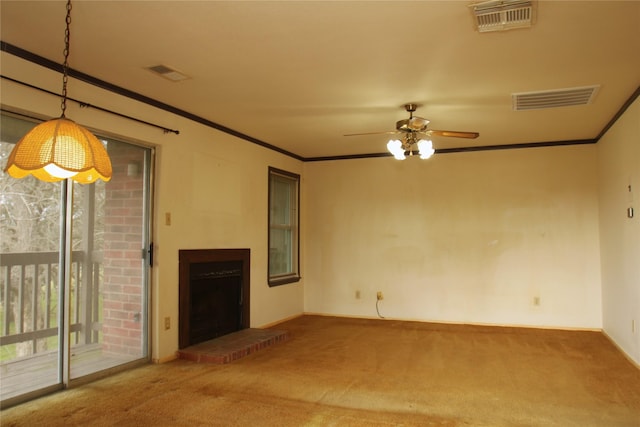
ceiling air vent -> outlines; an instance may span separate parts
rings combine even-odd
[[[530,27],[534,23],[536,0],[491,0],[469,5],[473,16],[476,29],[480,32],[500,31],[526,27]]]
[[[571,106],[586,105],[591,103],[597,92],[600,85],[553,90],[533,92],[516,93],[512,94],[513,109],[517,111],[562,107]]]
[[[147,67],[148,70],[165,78],[174,82],[177,82],[189,79],[189,77],[185,75],[174,69],[164,65],[157,65],[153,66]]]

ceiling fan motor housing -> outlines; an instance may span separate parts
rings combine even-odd
[[[404,132],[425,132],[430,121],[426,119],[419,117],[410,117],[412,118],[400,120],[396,122],[396,130]]]

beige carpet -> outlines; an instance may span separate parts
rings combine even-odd
[[[430,324],[426,323],[305,316],[277,325],[277,329],[288,330],[292,336],[289,340],[226,365],[207,365],[181,360],[161,365],[150,365],[8,409],[0,413],[2,426],[405,426],[629,426],[640,427],[640,370],[631,363],[600,333]]]

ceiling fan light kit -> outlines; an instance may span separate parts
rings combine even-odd
[[[432,141],[427,139],[421,139],[417,141],[405,140],[405,142],[396,139],[394,140],[390,140],[387,144],[388,151],[398,160],[404,160],[408,154],[410,156],[414,155],[414,146],[417,145],[420,159],[429,159],[435,152]]]
[[[390,153],[398,160],[403,160],[406,158],[405,153],[405,149],[403,146],[402,142],[399,140],[390,140],[387,144],[387,148]]]
[[[431,157],[435,152],[433,148],[433,144],[431,140],[422,139],[417,142],[420,158],[423,159],[427,159]]]
[[[474,132],[452,131],[428,129],[428,125],[430,121],[422,117],[412,116],[418,106],[417,104],[409,103],[404,105],[405,110],[409,112],[410,118],[396,121],[396,131],[386,132],[375,132],[352,134],[348,134],[344,136],[353,136],[379,134],[402,134],[402,139],[390,139],[387,144],[387,149],[393,156],[396,160],[404,160],[407,155],[413,156],[416,151],[421,159],[429,159],[435,152],[430,136],[454,137],[474,139],[478,137],[480,133]],[[420,136],[424,134],[424,138]]]

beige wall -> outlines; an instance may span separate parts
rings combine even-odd
[[[302,172],[302,163],[237,139],[186,122],[181,125],[181,140],[173,144],[164,144],[158,149],[156,197],[156,235],[158,264],[154,271],[154,295],[158,298],[154,306],[159,320],[169,315],[177,325],[178,273],[178,249],[219,248],[251,248],[251,326],[259,326],[301,313],[303,306],[303,282],[269,289],[267,282],[267,217],[268,165],[298,173]],[[177,348],[177,330],[173,328],[168,339],[163,339],[164,331],[157,331],[158,355],[172,354]],[[168,227],[164,220],[166,213],[171,213],[172,223]]]
[[[636,99],[634,103],[598,143],[600,211],[600,230],[602,269],[603,320],[604,331],[633,359],[640,365],[640,120],[640,99]],[[628,207],[634,207],[636,213],[632,219],[627,217]]]
[[[411,158],[401,163],[390,158],[304,163],[178,117],[71,79],[69,95],[93,104],[182,131],[178,136],[91,109],[81,109],[71,103],[67,116],[93,129],[155,148],[154,235],[157,262],[152,272],[152,358],[162,360],[172,357],[177,348],[178,284],[178,249],[235,247],[251,249],[251,326],[260,326],[305,312],[376,317],[375,291],[383,291],[386,297],[379,306],[382,315],[390,318],[553,327],[601,328],[604,307],[604,329],[629,354],[639,361],[639,264],[638,221],[623,219],[626,195],[619,189],[630,180],[640,189],[638,155],[638,101],[597,146],[575,146],[438,155],[426,162]],[[302,174],[303,231],[302,238],[302,282],[270,289],[266,284],[267,248],[267,166],[272,166]],[[58,115],[59,99],[1,80],[2,105],[48,116]],[[1,52],[2,74],[54,91],[59,91],[60,75]],[[165,317],[171,317],[173,327],[166,332],[161,326]],[[171,213],[172,225],[164,224],[165,213]],[[630,320],[636,320],[636,333],[630,333]],[[599,239],[602,239],[602,289]],[[598,182],[598,151],[601,178]]]
[[[383,291],[384,298],[379,307],[382,315],[389,318],[433,321],[587,328],[601,328],[601,308],[596,161],[596,147],[591,145],[436,155],[427,161],[416,158],[398,161],[388,158],[310,163],[305,164],[306,223],[305,292],[305,311],[319,313],[376,317],[376,291]]]
[[[158,361],[173,357],[178,345],[178,250],[208,248],[251,248],[251,326],[257,327],[303,313],[303,282],[272,288],[267,286],[267,209],[268,165],[302,174],[302,162],[173,115],[71,79],[68,95],[86,102],[180,131],[180,135],[164,134],[160,130],[91,109],[81,109],[74,103],[70,103],[67,110],[68,117],[99,132],[154,147],[156,152],[154,189],[153,238],[156,250],[155,265],[152,271],[151,295],[152,357]],[[59,116],[60,103],[58,98],[3,80],[1,84],[3,106],[49,116]],[[57,92],[61,83],[60,75],[2,52],[2,74]],[[171,317],[172,328],[165,331],[162,326],[164,317]],[[170,226],[165,225],[165,213],[171,213],[172,221]]]

